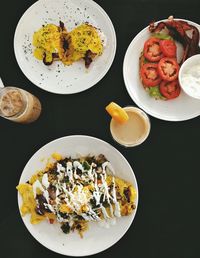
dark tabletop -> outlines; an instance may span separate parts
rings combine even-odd
[[[18,1],[4,1],[1,5],[1,37],[0,41],[1,57],[1,76],[4,84],[18,86],[27,90],[39,97],[43,106],[42,115],[38,121],[29,125],[22,125],[13,123],[0,118],[1,176],[1,185],[0,189],[1,203],[0,221],[1,247],[0,253],[1,257],[18,257],[22,258],[39,257],[45,258],[62,257],[60,255],[48,250],[36,241],[25,228],[18,211],[16,186],[22,171],[29,158],[43,145],[56,138],[73,134],[81,134],[94,136],[102,139],[112,144],[127,158],[133,168],[138,182],[140,195],[139,206],[134,222],[126,234],[119,242],[109,249],[94,257],[104,257],[167,258],[200,258],[200,247],[199,243],[200,231],[200,154],[199,150],[200,142],[200,121],[199,117],[191,120],[177,123],[162,121],[151,117],[152,129],[149,137],[146,142],[138,147],[128,149],[121,147],[112,140],[109,130],[110,118],[103,109],[110,101],[114,101],[123,106],[134,104],[125,89],[122,73],[122,65],[125,52],[133,37],[152,20],[159,20],[167,17],[172,14],[176,17],[188,19],[200,24],[200,0],[96,0],[109,15],[115,27],[117,36],[117,50],[115,59],[111,68],[107,74],[97,85],[86,91],[78,94],[62,96],[46,92],[33,85],[22,73],[15,59],[13,47],[13,38],[16,25],[21,16],[28,7],[33,4],[35,0],[20,0]]]

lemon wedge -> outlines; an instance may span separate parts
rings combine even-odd
[[[124,109],[114,102],[111,102],[110,104],[106,106],[106,110],[111,116],[114,120],[121,124],[122,124],[128,121],[129,118],[127,113]]]

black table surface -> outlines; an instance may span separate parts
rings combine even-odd
[[[0,189],[1,203],[0,221],[1,247],[0,253],[1,257],[15,257],[26,258],[35,257],[50,258],[62,256],[45,248],[32,237],[23,224],[18,210],[16,186],[25,165],[29,159],[40,147],[54,139],[64,136],[75,134],[91,135],[102,139],[112,144],[127,158],[133,168],[138,182],[140,195],[139,206],[134,222],[123,238],[113,246],[94,257],[129,257],[142,258],[146,257],[153,258],[195,258],[200,257],[199,233],[200,229],[200,208],[199,200],[200,184],[199,155],[200,135],[200,117],[188,121],[180,122],[168,122],[150,117],[152,126],[150,136],[141,146],[127,149],[116,144],[110,136],[109,127],[110,118],[103,109],[112,100],[123,106],[134,104],[127,92],[123,81],[122,66],[125,52],[133,37],[152,20],[159,20],[172,15],[176,17],[188,19],[200,24],[200,2],[193,0],[184,1],[180,0],[99,0],[95,1],[102,6],[110,17],[115,27],[117,38],[117,51],[112,67],[106,75],[97,85],[82,93],[71,95],[57,95],[46,92],[33,85],[22,73],[15,59],[13,47],[13,36],[18,21],[26,9],[36,1],[32,0],[22,0],[18,1],[3,1],[1,5],[1,38],[0,42],[1,56],[1,77],[5,85],[11,85],[23,88],[38,96],[42,103],[42,114],[37,122],[27,125],[16,124],[0,118],[1,174],[1,185]]]

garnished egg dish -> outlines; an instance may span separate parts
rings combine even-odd
[[[101,31],[90,24],[86,23],[80,25],[73,29],[72,31],[68,32],[62,21],[59,26],[53,24],[49,24],[45,25],[33,34],[34,57],[38,59],[43,61],[45,65],[51,65],[54,61],[59,60],[65,65],[70,65],[77,61],[82,59],[85,63],[85,67],[88,68],[94,59],[95,57],[99,56],[103,53],[103,49],[105,45],[105,38],[101,36],[104,35]]]
[[[56,223],[60,223],[63,233],[69,233],[77,230],[82,238],[83,232],[88,229],[88,222],[98,222],[102,223],[111,221],[122,216],[126,216],[132,213],[136,207],[135,202],[137,194],[136,190],[131,183],[115,176],[115,172],[110,162],[101,154],[97,156],[90,156],[73,159],[70,157],[63,158],[56,153],[56,161],[47,165],[45,169],[36,173],[25,183],[18,184],[17,188],[22,198],[22,205],[20,209],[22,216],[30,213],[30,223],[37,224],[46,219],[51,224]]]

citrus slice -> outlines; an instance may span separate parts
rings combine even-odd
[[[124,109],[117,104],[113,102],[110,103],[110,104],[106,106],[106,110],[111,116],[114,120],[122,124],[128,121],[129,118],[128,115]]]

